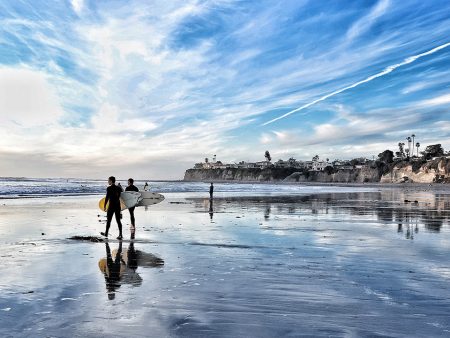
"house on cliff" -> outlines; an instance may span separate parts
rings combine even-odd
[[[326,167],[330,165],[328,162],[324,161],[312,161],[311,171],[323,171]]]

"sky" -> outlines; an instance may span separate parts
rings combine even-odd
[[[414,133],[423,150],[429,144],[440,143],[450,151],[450,2],[443,0],[424,1],[364,0],[357,1],[277,0],[242,1],[236,0],[126,0],[60,0],[46,1],[2,0],[0,4],[0,170],[0,176],[104,178],[113,175],[123,178],[154,179],[182,179],[185,169],[215,154],[221,162],[262,161],[267,149],[274,160],[291,158],[308,161],[315,155],[331,159],[371,158],[386,149],[396,150],[398,144]]]

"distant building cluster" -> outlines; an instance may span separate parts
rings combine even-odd
[[[237,163],[224,163],[217,160],[216,155],[214,155],[211,162],[207,157],[203,162],[195,164],[193,169],[203,170],[208,169],[255,169],[278,168],[293,168],[302,171],[319,171],[330,170],[334,171],[362,169],[369,168],[379,168],[380,164],[394,163],[406,161],[421,162],[437,159],[443,157],[450,158],[450,152],[445,152],[441,144],[428,145],[419,155],[420,142],[416,142],[416,134],[406,137],[407,143],[401,142],[398,143],[398,152],[394,152],[388,149],[379,154],[376,159],[374,155],[372,160],[362,157],[349,160],[338,160],[330,161],[329,159],[321,160],[318,154],[314,156],[311,161],[304,161],[293,158],[286,160],[279,159],[273,162],[270,153],[266,150],[264,156],[266,161],[252,162],[241,161]]]
[[[214,155],[212,161],[207,158],[202,162],[196,163],[193,169],[205,170],[206,169],[255,169],[278,168],[295,168],[300,170],[315,171],[323,171],[328,167],[337,170],[345,170],[362,169],[370,166],[372,161],[364,158],[355,159],[347,161],[341,160],[337,160],[330,162],[329,159],[324,160],[320,160],[318,155],[314,156],[311,161],[303,161],[292,158],[285,160],[281,159],[275,162],[273,162],[266,157],[266,161],[252,162],[247,162],[243,161],[236,163],[224,163],[216,159],[216,155]]]

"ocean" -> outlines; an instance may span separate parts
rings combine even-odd
[[[105,194],[107,184],[106,180],[71,178],[22,178],[0,177],[0,199],[11,198],[39,197],[62,196],[93,195]],[[378,190],[375,188],[363,187],[308,186],[296,184],[242,183],[231,182],[229,183],[214,183],[215,188],[214,191],[216,196],[260,196],[283,195],[299,195],[314,193],[373,191]],[[136,180],[135,184],[141,191],[147,181],[151,191],[162,193],[188,193],[192,196],[198,196],[209,192],[209,183],[197,182],[171,181],[148,181]],[[127,184],[127,180],[118,180],[117,183],[121,183],[124,188]]]

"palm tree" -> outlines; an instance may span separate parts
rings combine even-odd
[[[408,154],[410,152],[411,144],[411,137],[407,137],[406,139],[408,143]]]
[[[399,149],[399,153],[401,158],[403,158],[404,154],[404,150],[403,148],[405,144],[405,143],[400,142],[398,143]]]
[[[417,150],[417,157],[419,157],[419,150],[420,144],[418,141],[415,146],[416,146]]]
[[[414,142],[415,134],[413,134],[411,135],[412,141],[412,149],[413,147],[412,151],[412,155],[413,157],[414,149]]]

